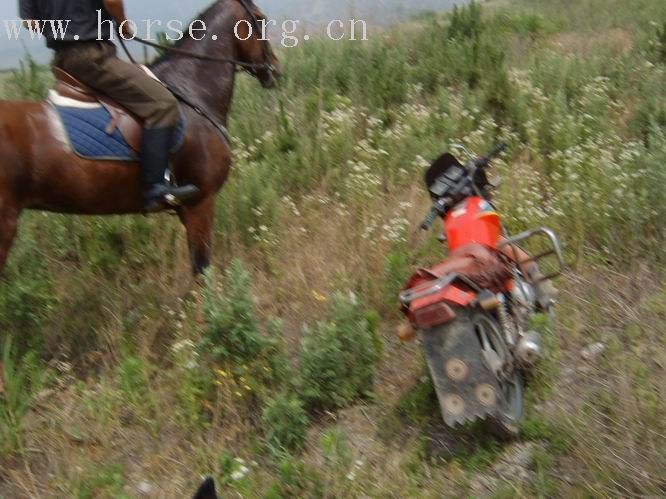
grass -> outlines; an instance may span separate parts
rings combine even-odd
[[[10,72],[12,71],[0,71],[0,86],[4,86],[11,78],[12,73]],[[4,94],[4,89],[2,89],[2,93]]]
[[[398,25],[363,45],[315,41],[281,53],[286,77],[278,93],[266,93],[248,78],[239,81],[231,123],[236,161],[233,177],[217,201],[215,272],[201,283],[191,282],[183,230],[171,217],[82,218],[39,213],[26,214],[0,290],[0,322],[5,370],[11,374],[10,394],[0,395],[0,463],[0,497],[137,497],[141,484],[166,497],[189,496],[203,473],[215,476],[226,494],[253,497],[425,497],[494,495],[498,497],[663,495],[664,439],[664,272],[666,115],[663,96],[666,74],[660,47],[664,3],[656,0],[553,2],[514,0]],[[500,139],[510,142],[510,152],[496,167],[505,180],[497,198],[511,232],[538,225],[552,226],[562,235],[571,269],[559,285],[563,291],[556,328],[547,334],[548,358],[530,380],[523,438],[507,448],[485,437],[477,428],[452,433],[442,425],[417,345],[401,345],[394,336],[397,291],[415,266],[437,261],[443,254],[434,238],[413,232],[428,206],[420,182],[427,161],[458,141],[479,153]],[[342,341],[307,346],[332,368],[320,374],[313,365],[301,365],[303,330],[336,336]],[[332,404],[302,402],[332,394],[311,391],[330,384],[346,389]],[[40,80],[24,72],[22,85],[8,93],[41,91]],[[352,293],[357,301],[352,315],[336,310],[335,301]],[[597,341],[606,349],[591,361],[582,360],[580,350]],[[368,360],[356,369],[345,368],[352,354]],[[362,345],[348,346],[355,333],[363,336]],[[528,453],[525,463],[516,465],[512,456]]]

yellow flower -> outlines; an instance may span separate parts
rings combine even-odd
[[[227,376],[228,378],[228,373],[221,369],[218,369],[216,372],[221,376],[226,378]]]

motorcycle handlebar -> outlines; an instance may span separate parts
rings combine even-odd
[[[491,160],[496,156],[497,156],[507,149],[507,143],[500,143],[493,148],[487,155],[480,158],[475,161],[477,168],[482,168],[488,165]]]
[[[435,220],[446,212],[447,200],[445,199],[440,199],[431,209],[423,221],[421,222],[420,227],[423,230],[429,230],[432,226]],[[502,153],[507,147],[507,143],[500,143],[493,148],[486,156],[474,160],[474,166],[479,169],[483,168],[488,165],[491,160],[496,156]]]
[[[432,226],[434,222],[437,218],[439,214],[437,208],[433,207],[429,212],[425,219],[424,219],[420,225],[421,230],[429,230]]]

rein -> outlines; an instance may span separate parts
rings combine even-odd
[[[241,68],[250,70],[265,69],[270,70],[274,67],[269,63],[249,63],[234,59],[228,58],[221,58],[209,56],[186,50],[162,45],[148,40],[137,38],[131,39],[137,43],[168,52],[208,62],[226,64],[230,64],[241,67]],[[121,45],[125,46],[125,40],[120,36]]]
[[[224,58],[214,57],[175,47],[166,46],[140,38],[135,38],[131,40],[147,46],[168,52],[203,61],[224,64],[231,64],[255,74],[257,70],[264,69],[272,73],[277,69],[270,62],[270,52],[267,41],[261,40],[263,42],[261,46],[265,62],[261,63],[250,63],[230,58]],[[189,107],[212,124],[223,136],[228,145],[232,144],[228,130],[204,109],[192,102],[178,91],[165,82],[157,80],[181,102]],[[246,0],[237,0],[245,10],[251,19],[252,27],[257,33],[261,32],[258,19],[254,12],[248,4]],[[135,65],[140,66],[128,49],[126,45],[125,40],[119,30],[119,41],[129,60]]]
[[[177,90],[162,80],[156,78],[159,83],[175,96],[177,100],[189,107],[213,125],[221,134],[228,145],[231,145],[231,137],[225,126],[217,121],[213,116],[204,109],[197,105],[184,96]],[[137,66],[141,66],[132,55],[128,49],[122,36],[119,36],[119,40],[122,47],[127,56],[132,63]]]

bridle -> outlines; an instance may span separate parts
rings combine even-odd
[[[136,37],[132,41],[167,52],[208,62],[224,64],[231,64],[257,77],[260,70],[268,71],[270,76],[274,79],[278,69],[271,62],[272,52],[268,40],[260,39],[264,63],[250,63],[231,58],[214,57],[174,47],[166,46]],[[213,118],[208,112],[192,102],[175,89],[164,82],[160,82],[180,101],[191,108],[197,113],[209,121],[223,136],[229,145],[231,141],[229,133],[226,127]],[[262,32],[259,21],[254,11],[248,3],[248,0],[237,0],[244,9],[250,18],[251,26],[254,32],[258,35]],[[118,39],[129,60],[135,65],[139,65],[125,44],[125,40],[121,34]]]
[[[256,69],[264,69],[274,76],[278,69],[270,62],[272,58],[272,50],[268,41],[262,36],[259,40],[261,44],[262,53],[264,62],[256,66],[260,66],[260,68],[253,68],[243,67],[256,76]],[[263,36],[263,31],[255,12],[250,5],[247,4],[248,0],[237,0],[245,10],[250,17],[253,30],[258,35],[260,32]]]

